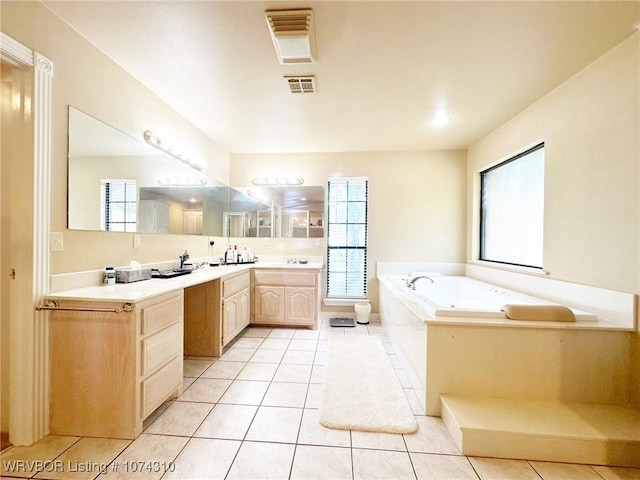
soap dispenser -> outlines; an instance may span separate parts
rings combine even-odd
[[[235,261],[234,256],[235,256],[233,248],[230,244],[229,247],[226,253],[225,262],[227,264],[235,263]]]

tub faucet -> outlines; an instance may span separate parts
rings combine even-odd
[[[413,276],[412,278],[407,280],[406,285],[408,287],[414,290],[415,290],[415,282],[420,279],[427,279],[432,283],[434,283],[434,281],[431,277],[424,275]]]

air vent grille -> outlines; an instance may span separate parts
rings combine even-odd
[[[281,64],[311,63],[315,61],[315,38],[313,17],[313,13],[311,9],[306,9],[302,10],[267,10],[265,14],[271,37],[276,53]]]
[[[284,77],[287,82],[291,93],[315,93],[316,91],[315,76],[286,76]]]
[[[266,16],[272,30],[276,35],[281,34],[308,34],[310,31],[312,23],[312,10],[292,10],[290,11],[267,11]]]

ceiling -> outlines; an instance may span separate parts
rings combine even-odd
[[[192,1],[45,1],[46,6],[225,149],[232,153],[384,151],[464,149],[546,94],[632,34],[639,20],[640,2],[592,1],[493,1],[386,1]],[[313,8],[318,61],[304,65],[279,65],[263,12],[270,8]],[[291,95],[283,75],[315,74],[318,93]],[[452,117],[449,126],[434,128],[430,121],[440,112]]]

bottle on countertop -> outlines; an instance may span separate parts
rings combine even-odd
[[[229,247],[226,253],[225,262],[227,264],[235,263],[235,256],[233,248],[230,244]]]
[[[116,275],[114,267],[110,266],[106,266],[104,271],[103,280],[103,284],[108,285],[115,285],[116,281]]]

